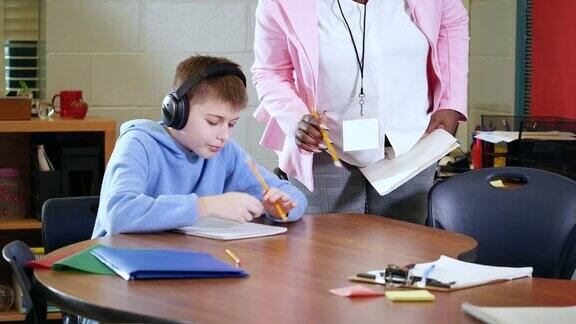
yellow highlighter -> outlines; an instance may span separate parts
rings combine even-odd
[[[330,139],[328,136],[327,131],[321,127],[320,126],[320,131],[322,135],[323,140],[327,147],[328,152],[332,158],[333,162],[336,167],[342,167],[342,164],[339,158],[337,153],[334,148]],[[312,116],[319,120],[319,116],[316,110],[315,110],[311,112]]]
[[[256,163],[249,156],[246,160],[246,162],[254,174],[261,184],[265,191],[269,191],[269,187],[264,180],[258,169]],[[287,221],[287,214],[277,201],[274,205],[278,213],[283,221]]]

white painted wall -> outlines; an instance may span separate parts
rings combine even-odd
[[[159,119],[159,103],[170,88],[174,70],[178,62],[194,53],[226,56],[239,63],[247,74],[253,59],[253,37],[254,15],[257,0],[43,0],[42,36],[46,43],[46,97],[50,97],[61,89],[81,89],[90,107],[89,114],[115,118],[118,123],[135,118]],[[514,78],[514,42],[515,0],[463,0],[467,8],[471,9],[470,109],[471,125],[478,125],[480,113],[509,113],[513,112]],[[251,114],[257,105],[257,95],[250,85],[250,103],[235,131],[234,138],[263,165],[272,169],[277,163],[274,153],[260,147],[258,143],[263,127],[252,118]],[[459,136],[467,148],[468,127],[460,127]]]

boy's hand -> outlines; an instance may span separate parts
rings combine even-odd
[[[198,213],[199,217],[215,217],[241,223],[249,221],[262,215],[264,211],[262,203],[252,196],[248,194],[236,192],[230,192],[219,195],[200,197],[198,200]]]
[[[275,187],[271,187],[268,191],[263,191],[262,203],[264,207],[266,213],[273,216],[277,218],[282,218],[275,206],[275,202],[279,204],[287,214],[291,210],[297,206],[297,203],[290,198],[287,194]]]

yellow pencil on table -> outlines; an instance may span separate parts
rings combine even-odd
[[[236,266],[239,266],[240,262],[241,262],[237,255],[229,249],[225,249],[225,253],[235,262]]]
[[[328,152],[332,158],[334,165],[338,167],[342,167],[342,164],[339,158],[337,153],[334,148],[331,141],[328,136],[327,132],[324,128],[320,127],[320,131],[322,135],[323,140],[327,147]],[[319,116],[316,110],[312,111],[312,116],[319,120]]]
[[[265,191],[269,191],[269,187],[264,180],[264,179],[260,173],[255,162],[249,156],[246,161],[252,171],[261,184]],[[283,221],[287,221],[287,214],[277,201],[274,205],[278,213]]]

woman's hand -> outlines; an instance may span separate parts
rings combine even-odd
[[[426,134],[430,133],[436,129],[441,128],[445,130],[454,136],[461,114],[455,110],[449,109],[441,109],[432,114],[428,127],[425,133]]]
[[[322,113],[318,119],[310,114],[304,115],[301,120],[298,124],[298,128],[296,132],[295,137],[296,143],[299,148],[308,152],[317,153],[321,152],[321,149],[326,149],[326,145],[323,142],[322,135],[320,131],[320,127],[326,130],[329,130],[325,124],[327,120],[326,114]]]

